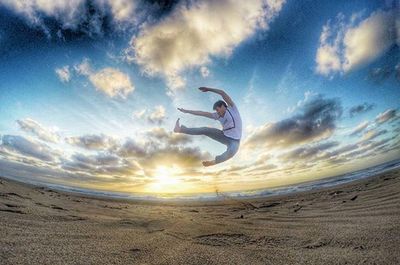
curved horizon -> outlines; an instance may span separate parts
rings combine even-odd
[[[118,1],[78,0],[70,4],[29,1],[24,6],[15,1],[0,1],[0,175],[28,182],[38,182],[85,189],[136,194],[199,194],[216,192],[236,192],[288,186],[353,172],[400,159],[400,24],[397,1],[359,1],[351,3],[344,1],[319,1],[312,4],[279,0],[271,1],[259,0],[239,4],[232,0],[214,1],[130,1],[121,6]],[[243,122],[243,135],[239,152],[230,160],[212,167],[203,167],[201,162],[222,153],[226,147],[205,137],[176,134],[172,131],[178,117],[184,125],[196,127],[205,126],[220,128],[217,121],[180,113],[178,107],[212,112],[213,103],[221,98],[217,94],[199,92],[197,88],[203,86],[224,89],[238,106]]]

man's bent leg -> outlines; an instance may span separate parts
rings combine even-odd
[[[189,128],[183,125],[181,125],[180,130],[181,133],[192,135],[204,135],[209,137],[221,143],[226,145],[229,143],[227,138],[223,133],[222,131],[215,128],[205,127],[193,128]]]
[[[232,140],[230,140],[226,151],[222,154],[215,157],[215,163],[217,164],[225,161],[231,158],[236,154],[238,150],[240,145],[240,141]]]

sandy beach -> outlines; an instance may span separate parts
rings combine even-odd
[[[334,187],[282,196],[237,201],[228,199],[222,202],[208,202],[162,203],[102,198],[58,191],[47,188],[25,184],[4,178],[0,178],[0,264],[7,264],[400,264],[400,169],[395,169],[375,176]]]

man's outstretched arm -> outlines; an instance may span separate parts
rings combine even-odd
[[[223,100],[229,105],[233,107],[234,106],[234,102],[233,101],[228,94],[224,91],[220,89],[204,87],[200,87],[199,89],[203,92],[213,92],[222,96]]]
[[[187,110],[182,108],[178,108],[178,110],[184,113],[187,113],[199,116],[201,116],[209,118],[214,119],[214,117],[211,112],[198,111],[192,110]]]

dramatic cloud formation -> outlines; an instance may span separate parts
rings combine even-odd
[[[153,178],[160,174],[160,168],[175,168],[176,173],[185,178],[190,179],[189,173],[202,166],[200,161],[211,158],[210,154],[202,151],[197,147],[185,146],[192,141],[187,135],[173,134],[158,126],[144,133],[143,138],[136,140],[129,138],[121,138],[117,139],[103,134],[99,135],[87,135],[65,138],[66,143],[83,148],[78,152],[68,148],[68,152],[62,153],[47,145],[18,135],[5,135],[0,138],[0,164],[5,160],[16,169],[6,171],[12,173],[16,170],[29,170],[30,174],[42,174],[39,179],[62,176],[80,182],[84,180],[89,180],[94,183],[106,183],[115,182],[121,185],[128,182],[129,186],[140,185],[151,183]],[[40,168],[35,171],[35,167]]]
[[[354,117],[357,114],[359,114],[367,112],[373,109],[375,106],[374,104],[370,104],[370,103],[365,102],[362,104],[354,106],[349,109],[349,113],[350,117]]]
[[[21,120],[17,120],[17,124],[19,125],[22,130],[33,134],[37,136],[38,138],[43,140],[46,141],[55,143],[58,142],[60,137],[54,129],[47,128],[42,125],[38,122],[32,119],[28,118]]]
[[[84,59],[82,63],[75,66],[75,70],[80,74],[88,77],[93,86],[98,90],[102,92],[111,97],[119,96],[126,99],[126,96],[134,90],[134,87],[131,82],[130,77],[126,74],[116,69],[110,67],[104,68],[98,71],[92,70],[91,66],[88,59]]]
[[[177,166],[181,169],[183,175],[187,171],[201,166],[201,160],[210,159],[211,157],[209,153],[201,151],[198,147],[193,147],[185,146],[186,143],[190,142],[188,138],[174,135],[166,132],[162,129],[153,129],[147,133],[147,138],[143,141],[140,142],[130,138],[125,139],[124,143],[112,152],[125,159],[135,160],[141,167],[144,172],[144,174],[151,175],[158,167],[168,165],[168,167]]]
[[[350,22],[346,23],[343,13],[338,15],[335,23],[328,22],[323,28],[320,38],[320,45],[317,52],[316,59],[317,66],[316,71],[323,75],[329,76],[337,72],[347,72],[361,65],[369,62],[373,60],[389,49],[392,45],[399,44],[397,35],[399,24],[396,22],[395,11],[386,11],[378,10],[365,19],[359,22],[359,15],[353,14]]]
[[[340,102],[336,99],[325,99],[320,95],[318,95],[304,102],[302,106],[299,110],[299,114],[294,115],[294,116],[275,123],[268,123],[260,127],[255,129],[253,133],[249,136],[245,142],[245,145],[249,147],[258,147],[267,146],[271,147],[278,146],[286,147],[297,144],[324,139],[330,137],[336,128],[336,122],[339,117],[341,117],[342,109]]]
[[[246,1],[239,5],[233,0],[214,1],[208,0],[204,1],[194,2],[189,6],[184,2],[178,5],[172,14],[158,23],[151,25],[145,25],[138,35],[133,37],[129,47],[126,51],[126,59],[141,65],[144,72],[150,76],[161,75],[167,78],[169,88],[176,89],[184,86],[185,80],[180,77],[181,72],[189,68],[202,66],[210,62],[212,56],[229,56],[235,47],[254,34],[257,29],[268,28],[268,24],[279,12],[283,6],[284,0],[266,1],[262,0]]]

